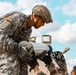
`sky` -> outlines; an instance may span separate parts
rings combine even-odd
[[[51,35],[52,37],[52,44],[51,44],[53,48],[54,51],[62,51],[67,47],[71,48],[70,49],[70,51],[69,51],[64,55],[66,59],[68,70],[70,74],[71,71],[73,66],[76,65],[76,53],[75,55],[76,51],[76,0],[0,0],[0,16],[1,16],[11,11],[18,11],[23,12],[23,13],[28,15],[31,14],[32,10],[32,9],[35,5],[40,4],[44,5],[48,7],[51,13],[53,19],[53,23],[45,24],[45,26],[38,29],[34,29],[33,27],[33,31],[31,36],[36,36],[37,38],[37,42],[40,42],[41,44],[42,35]]]

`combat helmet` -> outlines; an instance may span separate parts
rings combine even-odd
[[[32,13],[33,13],[39,16],[43,19],[45,23],[53,22],[51,14],[49,10],[46,6],[42,5],[37,5],[32,9]]]

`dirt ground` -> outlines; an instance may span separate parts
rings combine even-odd
[[[39,64],[39,69],[48,75],[50,75],[48,70],[45,66],[45,65],[42,61],[38,60]],[[28,73],[30,73],[27,75],[35,75],[33,70],[32,69],[31,74],[28,69]]]

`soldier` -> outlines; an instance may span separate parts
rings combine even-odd
[[[32,10],[32,14],[28,16],[18,11],[16,11],[8,13],[5,15],[1,17],[0,18],[0,75],[28,75],[27,70],[28,70],[27,66],[27,62],[29,64],[37,75],[47,75],[43,73],[44,72],[39,71],[37,59],[36,61],[35,56],[33,60],[32,57],[33,57],[32,54],[34,55],[33,45],[32,47],[31,43],[27,42],[29,39],[31,35],[32,30],[32,26],[33,27],[37,29],[41,27],[42,25],[43,27],[45,23],[48,23],[53,22],[51,15],[51,14],[48,8],[43,5],[36,5]],[[22,41],[26,41],[26,48],[21,46],[21,45],[18,44]],[[32,62],[30,65],[31,60]]]
[[[72,70],[71,75],[76,75],[76,66],[74,66]]]

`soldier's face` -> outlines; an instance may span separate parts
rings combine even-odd
[[[72,70],[71,75],[76,75],[76,70]]]
[[[74,71],[73,72],[72,70],[71,75],[76,75]]]
[[[41,17],[36,16],[34,19],[35,24],[34,25],[35,28],[37,29],[41,27],[42,25],[43,27],[45,23]]]

